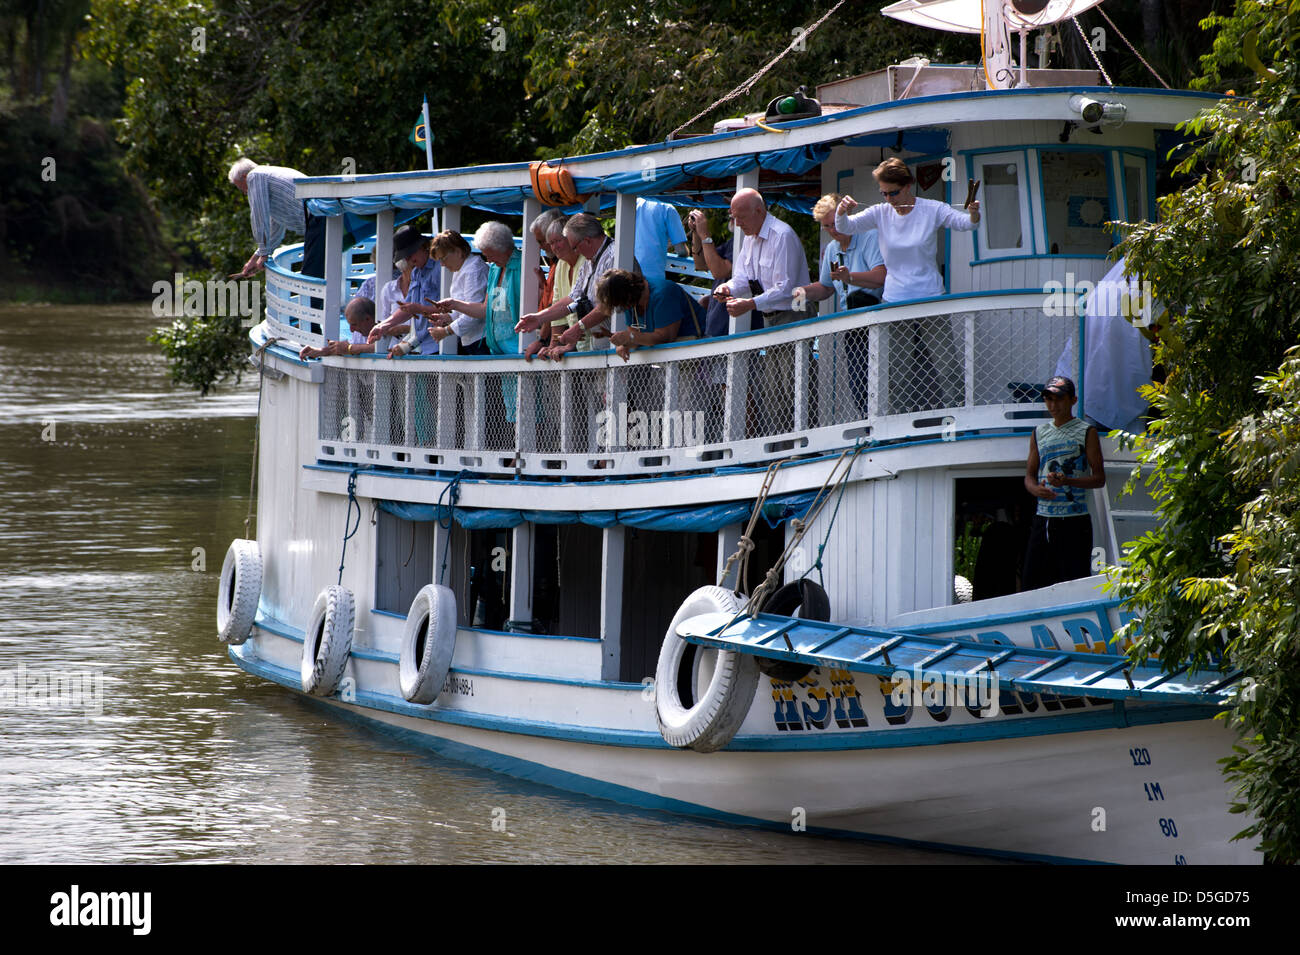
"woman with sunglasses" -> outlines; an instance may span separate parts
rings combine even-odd
[[[914,176],[899,158],[891,158],[878,165],[873,172],[885,201],[850,216],[859,204],[850,196],[844,196],[836,209],[835,230],[848,235],[875,229],[887,272],[881,301],[892,303],[944,294],[943,281],[937,266],[937,240],[940,227],[972,232],[980,220],[978,201],[973,201],[967,211],[957,211],[945,203],[913,196]]]
[[[945,203],[912,195],[914,178],[904,162],[891,157],[872,171],[885,201],[850,216],[858,204],[848,195],[836,207],[835,230],[849,235],[875,229],[887,272],[881,299],[884,305],[944,295],[944,285],[937,264],[938,230],[945,227],[960,231],[973,231],[979,221],[979,203],[972,200],[967,211],[957,211]],[[956,407],[965,402],[959,331],[949,318],[933,317],[912,322],[893,330],[894,336],[911,335],[922,348],[917,350],[898,339],[898,355],[903,356],[892,364],[883,403],[890,413],[908,413],[925,408]]]

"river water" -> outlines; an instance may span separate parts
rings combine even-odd
[[[215,603],[221,562],[230,539],[244,535],[256,402],[256,378],[204,398],[168,383],[166,362],[144,338],[157,322],[147,306],[81,307],[0,306],[0,492],[0,782],[0,863],[113,863],[760,862],[956,863],[982,860],[898,847],[727,827],[581,797],[453,762],[332,717],[288,691],[245,674],[229,661],[215,634]],[[505,832],[493,830],[494,810],[505,810]]]

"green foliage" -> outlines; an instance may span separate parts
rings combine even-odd
[[[159,273],[168,269],[165,245],[151,201],[139,182],[121,171],[120,154],[105,126],[86,116],[62,128],[50,122],[44,109],[37,106],[9,107],[0,103],[0,181],[5,185],[0,197],[0,272],[9,295],[23,280],[39,285],[74,284],[80,291],[102,300],[143,296]]]
[[[1294,362],[1279,368],[1286,352],[1300,340],[1300,207],[1294,199],[1299,166],[1300,0],[1239,1],[1234,15],[1206,22],[1221,31],[1204,63],[1206,85],[1241,84],[1245,64],[1252,98],[1223,100],[1187,125],[1202,141],[1183,169],[1204,172],[1187,190],[1162,198],[1160,222],[1135,227],[1120,249],[1169,309],[1155,348],[1156,361],[1167,368],[1167,379],[1147,395],[1160,416],[1138,444],[1140,459],[1153,468],[1150,483],[1165,524],[1130,547],[1128,567],[1115,572],[1114,585],[1144,616],[1134,653],[1211,668],[1223,657],[1258,686],[1255,701],[1237,700],[1229,716],[1248,742],[1227,768],[1243,787],[1240,808],[1248,808],[1259,820],[1247,829],[1278,862],[1300,860],[1300,768],[1295,740],[1300,739],[1295,683],[1300,677],[1296,620],[1294,514],[1298,430],[1292,424],[1300,394]]]
[[[177,318],[171,325],[157,328],[147,340],[160,348],[169,360],[172,382],[196,388],[204,397],[217,383],[230,378],[239,381],[246,364],[248,349],[247,329],[242,327],[240,318],[233,316],[203,316],[196,318]]]
[[[529,55],[527,90],[536,103],[536,111],[560,143],[549,155],[588,152],[662,140],[674,129],[758,71],[830,7],[786,0],[699,2],[695,0],[659,0],[612,4],[590,1],[567,4],[530,4],[519,9],[517,17],[532,20],[535,39]],[[712,111],[691,129],[708,131],[717,119],[763,109],[771,98],[805,84],[812,96],[817,83],[877,69],[916,53],[951,62],[978,56],[978,45],[971,38],[915,28],[890,20],[888,29],[861,29],[862,23],[880,19],[878,12],[886,3],[847,4],[759,81],[748,93]]]
[[[960,529],[960,533],[954,537],[954,573],[972,582],[975,578],[975,569],[982,540],[982,530],[974,521],[964,521]]]

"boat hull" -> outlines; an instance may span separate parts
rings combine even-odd
[[[830,732],[768,732],[790,684],[764,680],[741,733],[725,751],[706,754],[669,748],[653,731],[653,715],[620,729],[522,719],[464,707],[464,685],[472,680],[477,700],[492,699],[490,679],[458,676],[454,669],[437,704],[411,705],[389,691],[360,689],[317,701],[339,713],[453,758],[563,789],[641,807],[790,832],[813,832],[1039,861],[1141,864],[1248,864],[1263,861],[1247,842],[1231,839],[1246,821],[1225,811],[1231,795],[1215,761],[1230,752],[1232,734],[1200,708],[1182,706],[1121,709],[1109,704],[982,721],[958,711],[951,726],[898,726],[881,720],[887,696],[863,693],[863,714],[873,728]],[[257,628],[247,645],[231,649],[232,659],[247,671],[296,690],[297,672],[285,663],[300,646],[290,637]],[[570,714],[609,709],[611,695],[622,698],[632,712],[653,713],[639,686],[568,686]],[[830,682],[814,673],[802,685],[805,689]],[[764,692],[770,681],[775,710]]]

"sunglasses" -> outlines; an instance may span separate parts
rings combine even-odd
[[[880,190],[882,196],[887,198],[891,198],[900,194],[903,190],[901,188],[890,191],[884,190]]]

